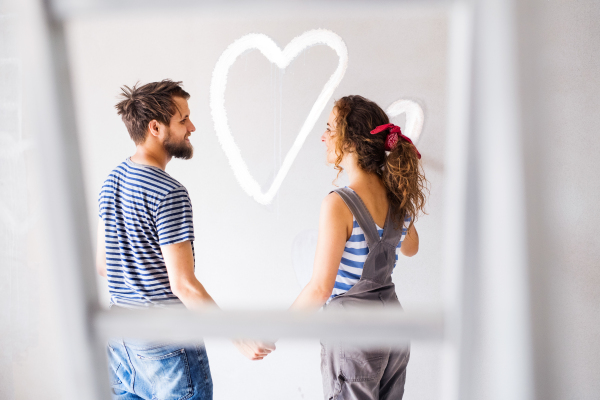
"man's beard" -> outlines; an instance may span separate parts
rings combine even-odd
[[[178,143],[171,141],[171,134],[169,130],[163,144],[164,148],[171,157],[183,159],[191,159],[193,156],[193,146],[184,139]]]

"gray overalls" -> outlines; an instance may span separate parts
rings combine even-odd
[[[399,400],[403,397],[406,372],[410,352],[408,344],[403,348],[376,348],[366,349],[344,343],[322,342],[321,363],[325,400],[365,400],[369,399],[390,400]],[[336,297],[325,307],[326,311],[334,309],[348,309],[355,305],[375,305],[401,308],[391,277],[395,262],[396,248],[401,238],[402,227],[396,230],[389,211],[386,220],[382,237],[380,238],[374,220],[358,195],[348,188],[341,188],[334,191],[343,199],[364,232],[369,251],[360,280],[347,292]]]

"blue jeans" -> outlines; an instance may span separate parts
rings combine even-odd
[[[108,343],[109,377],[114,400],[154,399],[159,400],[213,400],[213,385],[205,347],[201,345],[188,345],[160,343],[155,342],[111,339]]]

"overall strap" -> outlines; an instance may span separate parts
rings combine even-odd
[[[382,240],[383,241],[395,247],[397,246],[400,241],[405,223],[406,223],[403,218],[402,224],[397,228],[394,221],[393,222],[392,213],[390,209],[387,215],[383,233]]]
[[[361,199],[353,190],[345,187],[334,190],[342,199],[348,207],[364,233],[368,247],[371,249],[379,242],[380,238],[374,220]]]

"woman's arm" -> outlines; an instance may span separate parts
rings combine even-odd
[[[338,194],[331,193],[323,200],[320,213],[318,238],[312,276],[309,282],[291,306],[292,309],[319,310],[331,295],[346,242],[351,234],[352,226],[352,214]]]
[[[416,229],[414,225],[411,225],[409,228],[404,240],[401,245],[400,250],[403,255],[410,257],[414,256],[418,252],[419,248],[419,237]]]

